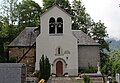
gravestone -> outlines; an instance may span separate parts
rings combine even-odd
[[[0,63],[0,83],[26,83],[26,65],[21,63]]]
[[[120,83],[120,74],[117,73],[116,76],[116,81],[119,83]]]

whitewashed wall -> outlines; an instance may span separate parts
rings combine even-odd
[[[58,8],[58,7],[55,6],[43,15],[41,17],[41,34],[37,37],[36,44],[36,68],[34,69],[39,70],[39,61],[41,57],[43,54],[49,58],[51,65],[51,73],[56,73],[56,67],[55,63],[53,63],[54,61],[55,59],[60,58],[64,59],[66,61],[67,65],[66,67],[64,66],[63,65],[64,69],[63,67],[63,73],[68,72],[70,76],[71,75],[77,75],[78,73],[78,52],[77,43],[77,39],[73,36],[71,28],[71,17],[65,13],[65,12]],[[63,19],[63,35],[60,36],[56,35],[53,36],[49,35],[49,20],[52,16],[53,17],[56,19],[59,17],[62,17]],[[64,54],[61,56],[55,56],[56,50],[55,50],[58,46],[62,47],[63,51],[63,54],[65,50],[69,50],[70,52],[70,54],[68,55]],[[65,58],[68,57],[68,59]],[[53,67],[52,65],[53,64]]]

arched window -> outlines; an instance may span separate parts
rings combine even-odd
[[[63,33],[63,20],[60,16],[58,19],[57,17],[57,33]]]
[[[55,34],[55,20],[52,16],[49,21],[49,33],[51,34]]]

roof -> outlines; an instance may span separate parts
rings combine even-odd
[[[39,33],[34,30],[38,27],[26,27],[13,41],[8,45],[11,46],[32,46],[35,42],[38,35],[38,34]]]
[[[35,42],[38,35],[38,31],[39,29],[36,28],[38,27],[28,27],[26,28],[12,41],[9,46],[13,47],[20,46],[33,46],[31,45]],[[78,45],[100,45],[100,44],[95,42],[93,39],[88,36],[86,36],[88,35],[83,32],[79,30],[74,30],[72,31],[74,36],[76,37],[78,41]],[[33,31],[36,30],[37,30],[37,31]]]
[[[71,17],[71,15],[59,6],[57,5],[55,5],[47,9],[47,11],[45,11],[42,15],[41,13],[41,17],[47,13],[48,12],[55,7],[56,7],[65,13],[69,16]]]
[[[86,34],[80,30],[72,30],[73,35],[77,38],[78,42],[78,45],[100,45],[100,44],[96,42],[96,41],[91,38]]]

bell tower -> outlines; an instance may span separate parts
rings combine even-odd
[[[39,61],[42,55],[44,55],[48,57],[51,64],[51,73],[54,73],[58,75],[59,76],[65,74],[66,72],[70,74],[68,75],[73,75],[73,76],[78,74],[78,53],[77,44],[77,40],[73,35],[71,28],[71,23],[72,25],[71,17],[66,11],[57,6],[53,6],[53,7],[49,9],[42,15],[41,16],[41,32],[39,36],[37,37],[36,42],[36,70],[39,70]],[[70,52],[68,53],[70,54],[66,54],[66,51]]]

